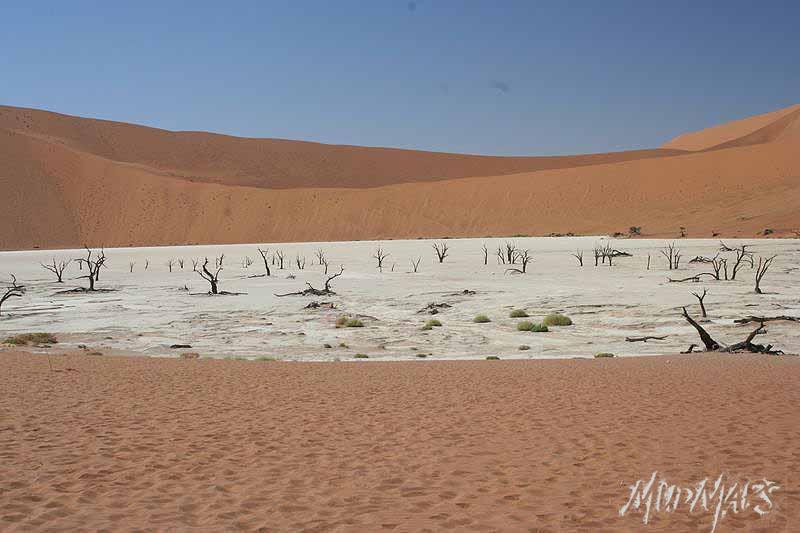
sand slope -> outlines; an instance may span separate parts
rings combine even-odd
[[[800,359],[742,355],[699,355],[608,360],[380,363],[289,363],[71,356],[46,356],[0,351],[0,530],[11,531],[88,529],[93,530],[434,531],[711,531],[712,512],[655,513],[644,527],[641,513],[617,514],[629,497],[629,485],[657,470],[671,482],[685,486],[724,473],[738,481],[768,479],[782,486],[773,496],[774,509],[762,518],[749,509],[723,518],[716,531],[791,531],[800,519],[800,494],[797,489],[800,388]]]
[[[0,107],[0,188],[13,200],[0,211],[0,248],[62,247],[86,244],[108,246],[458,236],[567,233],[612,233],[636,225],[649,235],[675,236],[679,226],[687,226],[690,236],[755,236],[768,227],[780,235],[800,226],[800,107],[732,129],[737,133],[718,133],[684,146],[702,150],[694,153],[669,149],[582,156],[518,158],[487,157],[376,148],[366,148],[263,139],[242,139],[203,133],[180,133],[17,108]]]

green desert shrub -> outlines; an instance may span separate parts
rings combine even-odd
[[[354,355],[354,358],[359,359],[367,359],[370,357],[366,354],[358,353]]]
[[[428,320],[425,324],[425,326],[430,328],[435,327],[441,327],[442,325],[441,321],[437,319],[430,319],[432,320]]]
[[[500,360],[500,357],[498,356],[488,356],[487,355],[486,360]]]
[[[542,323],[546,326],[569,326],[573,324],[572,320],[568,317],[564,315],[556,313],[547,315],[544,319]]]
[[[345,316],[342,316],[337,319],[336,324],[336,328],[349,327],[365,327],[362,321],[358,319]]]
[[[20,345],[54,344],[58,342],[56,337],[52,333],[38,332],[31,333],[19,334],[7,338],[3,341],[5,344]]]
[[[255,359],[256,361],[260,361],[265,362],[270,361],[276,361],[278,360],[274,357],[268,356],[260,356]]]
[[[517,324],[517,330],[522,331],[537,332],[547,332],[548,330],[547,326],[543,324],[535,323],[528,321],[522,321]]]
[[[525,351],[530,350],[530,346],[526,345],[521,345],[517,348],[521,351]]]
[[[523,310],[519,309],[515,309],[517,310],[512,310],[510,313],[510,318],[525,318],[529,316],[527,312]]]
[[[486,323],[491,322],[490,318],[487,315],[483,314],[478,314],[478,315],[474,317],[473,322],[476,323]]]
[[[616,356],[612,353],[606,352],[602,352],[595,354],[594,358],[612,358]]]

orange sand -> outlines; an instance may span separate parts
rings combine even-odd
[[[169,131],[32,110],[0,106],[0,188],[7,200],[0,212],[0,249],[71,247],[87,244],[108,246],[337,240],[463,236],[547,235],[551,233],[608,234],[640,225],[645,236],[677,236],[679,226],[686,226],[690,237],[732,236],[753,237],[770,228],[775,236],[791,235],[800,228],[800,106],[676,138],[661,149],[607,154],[549,157],[490,157],[322,144],[268,139],[246,139],[203,133]]]
[[[722,472],[743,478],[768,477],[783,486],[774,496],[776,508],[763,519],[752,513],[725,517],[718,530],[790,531],[800,523],[799,457],[796,450],[800,435],[800,358],[739,355],[698,355],[606,360],[365,363],[290,363],[134,358],[75,355],[47,357],[11,351],[0,353],[0,530],[143,529],[370,531],[576,531],[710,531],[710,513],[659,515],[645,529],[639,515],[617,516],[627,497],[629,484],[658,470],[677,483],[690,483]]]

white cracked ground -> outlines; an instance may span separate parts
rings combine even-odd
[[[735,281],[667,282],[667,277],[684,278],[710,269],[707,265],[688,263],[696,255],[713,256],[719,249],[718,240],[676,239],[683,257],[679,271],[669,271],[660,250],[667,240],[576,238],[518,238],[448,239],[449,253],[443,264],[438,263],[430,240],[261,244],[272,252],[279,249],[285,252],[286,269],[273,268],[272,277],[248,277],[265,273],[256,244],[105,249],[108,261],[97,286],[113,292],[62,294],[58,292],[86,284],[75,262],[69,265],[62,285],[39,265],[54,258],[75,259],[86,255],[83,250],[0,252],[0,281],[13,272],[28,289],[23,298],[7,300],[0,317],[0,336],[35,331],[54,332],[66,349],[82,344],[107,354],[177,356],[184,350],[211,357],[271,357],[287,360],[336,360],[366,353],[370,359],[440,359],[483,358],[492,354],[505,358],[552,358],[591,357],[600,352],[628,355],[676,353],[700,339],[680,315],[681,305],[699,318],[697,299],[691,294],[706,288],[709,317],[704,326],[721,342],[741,341],[756,326],[734,324],[734,319],[749,315],[800,315],[800,241],[795,239],[727,240],[729,247],[747,242],[756,256],[779,255],[761,284],[765,294],[754,294],[754,270],[745,265]],[[214,257],[225,253],[220,290],[246,293],[234,296],[207,296],[209,285],[192,270],[191,258]],[[574,326],[552,328],[546,333],[518,332],[510,310],[525,309],[535,322],[551,312],[561,312],[573,318]],[[789,353],[800,353],[800,322],[773,322],[756,342],[771,343]],[[345,273],[333,282],[335,297],[274,296],[304,289],[307,281],[320,288],[325,277],[313,254],[323,248],[333,273],[343,264]],[[533,259],[525,275],[505,273],[506,265],[498,264],[493,250],[508,241],[532,252]],[[633,257],[617,258],[612,266],[594,266],[592,247],[607,242]],[[443,325],[424,332],[421,327],[432,316],[418,312],[430,302],[452,305],[435,316]],[[335,328],[336,319],[343,315],[360,317],[363,328]],[[373,256],[379,244],[389,255],[381,273]],[[666,340],[631,343],[624,338],[644,335],[667,336]],[[335,309],[303,309],[311,301],[335,303]],[[168,271],[167,260],[185,258],[185,266]],[[300,271],[293,263],[297,254],[306,256],[306,268]],[[584,250],[584,268],[570,254]],[[421,257],[418,273],[411,273],[411,260]],[[489,263],[484,266],[482,244],[490,248]],[[473,323],[477,314],[486,314],[492,322]],[[190,344],[191,350],[170,349],[171,344]],[[246,256],[254,261],[247,269],[242,266]],[[652,268],[646,269],[648,253]]]

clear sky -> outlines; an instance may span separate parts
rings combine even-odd
[[[466,0],[260,1],[40,1],[5,0],[0,7],[0,103],[142,124],[174,130],[204,130],[243,136],[289,138],[335,143],[493,154],[546,154],[592,152],[657,146],[674,135],[800,102],[800,2],[740,1],[470,1]]]

